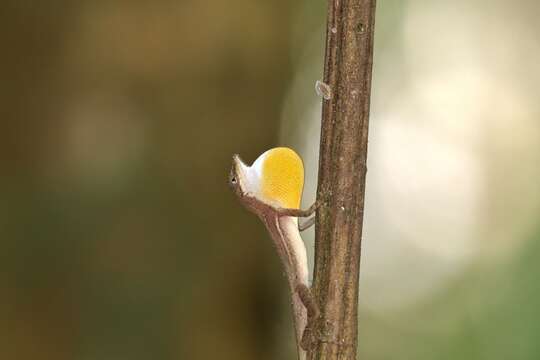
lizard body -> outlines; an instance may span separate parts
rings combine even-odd
[[[309,276],[306,248],[300,234],[298,223],[298,217],[307,217],[315,211],[316,205],[307,210],[299,210],[300,201],[303,188],[304,172],[302,161],[298,155],[292,150],[287,148],[273,148],[264,153],[250,166],[245,165],[237,155],[233,156],[233,164],[229,179],[230,186],[247,209],[254,213],[262,220],[273,241],[287,276],[291,298],[298,355],[300,360],[305,359],[305,350],[303,345],[303,337],[309,318],[318,315],[318,311],[312,298],[308,282]]]

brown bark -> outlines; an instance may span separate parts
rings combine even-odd
[[[314,293],[322,314],[314,325],[308,359],[355,359],[357,347],[357,319],[358,287],[364,202],[371,83],[375,6],[375,0],[329,0],[324,81],[331,88],[331,98],[323,101],[319,172],[317,198],[323,202],[317,213],[315,251]]]

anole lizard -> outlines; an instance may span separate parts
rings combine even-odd
[[[248,166],[242,162],[238,155],[233,155],[233,163],[229,178],[229,184],[245,207],[259,217],[265,225],[274,243],[285,270],[290,288],[298,354],[300,360],[305,359],[305,351],[308,345],[307,333],[306,329],[319,315],[318,307],[311,294],[308,282],[308,267],[306,249],[299,232],[312,225],[312,220],[299,228],[298,217],[308,217],[316,211],[317,203],[313,204],[307,211],[299,209],[304,179],[304,170],[301,158],[292,150],[288,148],[281,147],[268,150],[257,158],[253,165]]]

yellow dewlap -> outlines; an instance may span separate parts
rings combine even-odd
[[[302,160],[292,149],[281,147],[272,149],[267,154],[262,167],[261,188],[263,196],[268,199],[277,202],[281,206],[285,208],[299,208],[302,194],[304,178],[304,170]]]

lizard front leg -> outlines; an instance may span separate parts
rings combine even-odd
[[[299,223],[298,228],[299,231],[301,232],[306,230],[315,224],[315,216],[312,216],[304,222],[303,223]]]
[[[321,204],[321,201],[317,201],[313,204],[306,210],[290,208],[276,208],[275,210],[278,216],[283,217],[283,216],[302,217],[308,217],[312,215],[318,208]]]

